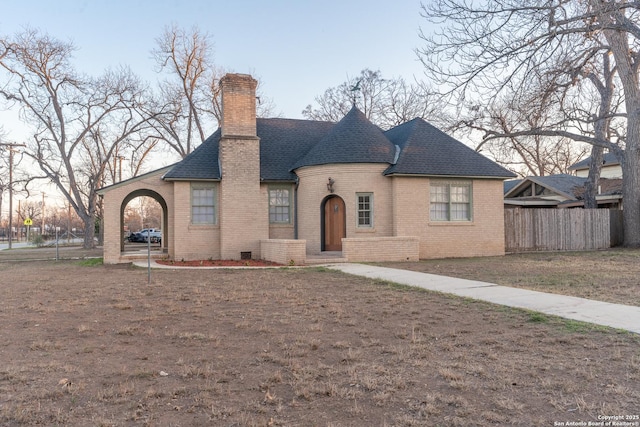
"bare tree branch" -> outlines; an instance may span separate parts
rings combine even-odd
[[[7,42],[8,52],[0,62],[9,82],[0,91],[4,98],[19,103],[21,107],[21,117],[32,130],[32,137],[27,143],[26,155],[34,160],[47,180],[54,184],[84,222],[86,247],[94,246],[94,230],[98,199],[96,190],[106,184],[106,169],[114,155],[126,140],[145,131],[154,115],[143,115],[141,106],[145,103],[145,89],[139,80],[127,69],[107,72],[98,79],[77,75],[69,60],[74,49],[72,44],[59,41],[33,30],[28,30]]]

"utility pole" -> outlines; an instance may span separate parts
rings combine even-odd
[[[43,237],[44,240],[45,232],[45,193],[43,190],[42,195],[42,204],[41,206],[42,222],[40,235]]]
[[[25,144],[9,143],[0,143],[0,146],[6,147],[9,152],[9,241],[8,248],[11,249],[12,247],[13,231],[13,204],[12,200],[13,188],[13,156],[15,152],[19,152],[14,147],[25,147]]]

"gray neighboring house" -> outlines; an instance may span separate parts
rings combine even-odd
[[[586,177],[564,174],[545,176],[532,176],[517,180],[504,181],[504,208],[571,208],[584,206],[583,196],[585,189]],[[599,184],[599,191],[596,199],[600,208],[622,209],[622,180],[615,178],[601,178]]]

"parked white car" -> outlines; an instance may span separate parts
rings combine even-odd
[[[161,230],[153,228],[147,228],[149,229],[144,229],[139,232],[142,236],[144,241],[147,242],[150,237],[151,244],[152,243],[157,243],[161,242],[162,238],[162,234]]]

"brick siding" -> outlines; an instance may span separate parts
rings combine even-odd
[[[306,242],[303,240],[279,239],[269,239],[269,240],[260,241],[262,258],[271,261],[286,265],[304,265],[306,258]]]
[[[103,192],[104,219],[103,217],[104,236],[103,257],[105,264],[113,264],[122,262],[121,255],[124,243],[123,218],[124,207],[123,203],[126,198],[136,191],[151,192],[158,195],[166,205],[169,211],[167,212],[168,224],[162,224],[163,236],[163,246],[171,250],[171,235],[173,228],[171,208],[174,204],[173,195],[173,187],[171,183],[164,182],[160,178],[165,170],[161,170],[141,176],[126,183],[113,185],[108,191]]]
[[[383,164],[341,164],[306,167],[295,171],[300,178],[298,192],[298,211],[299,219],[298,230],[299,238],[307,240],[307,252],[314,254],[321,253],[321,225],[322,215],[321,210],[323,200],[332,194],[340,197],[345,201],[346,217],[346,237],[389,237],[393,235],[392,220],[391,187],[391,180],[381,174],[388,166]],[[373,219],[374,227],[370,228],[357,228],[357,222],[356,193],[373,193],[374,215]],[[329,192],[326,184],[330,176],[334,181],[334,193]]]
[[[383,237],[361,238],[346,238],[342,240],[343,244],[342,256],[350,262],[369,262],[392,261],[417,261],[419,258],[419,238],[415,236],[403,236],[401,237]]]

